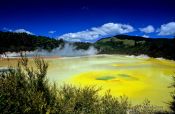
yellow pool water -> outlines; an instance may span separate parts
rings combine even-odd
[[[145,58],[131,57],[123,55],[97,55],[99,56],[77,57],[70,57],[58,58],[46,59],[49,64],[48,75],[48,79],[55,82],[59,84],[66,83],[70,83],[79,86],[91,85],[95,85],[101,87],[102,89],[101,93],[103,94],[105,90],[111,90],[111,94],[115,96],[125,95],[129,97],[130,101],[134,104],[142,103],[144,99],[149,99],[154,105],[158,105],[166,107],[168,103],[171,99],[170,95],[171,89],[167,87],[171,85],[172,80],[171,76],[175,73],[175,61],[160,59],[149,58]],[[7,65],[5,61],[3,63],[1,60],[0,65],[1,66]],[[12,64],[14,61],[8,64]]]

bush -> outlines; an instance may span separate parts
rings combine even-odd
[[[157,106],[152,105],[150,101],[147,99],[145,99],[142,104],[133,106],[130,110],[130,113],[133,114],[166,114],[164,113],[169,114],[167,113],[163,110],[163,107]]]
[[[173,81],[170,87],[174,89],[173,90],[171,93],[172,100],[169,105],[171,110],[172,110],[173,113],[175,113],[175,76],[172,76],[173,80]]]
[[[56,99],[56,95],[54,91],[53,92],[54,86],[49,86],[46,76],[48,65],[48,64],[44,62],[44,60],[37,57],[34,61],[35,61],[36,69],[32,68],[29,67],[27,58],[22,57],[17,66],[17,68],[9,68],[9,71],[0,74],[0,112],[7,113],[45,113],[51,110],[51,109],[55,104],[58,101],[54,100]]]

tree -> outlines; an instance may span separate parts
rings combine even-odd
[[[173,76],[173,84],[172,82],[171,86],[173,89],[172,93],[171,91],[172,101],[170,103],[170,108],[173,112],[174,114],[175,112],[175,76]]]
[[[3,112],[3,114],[16,113],[34,113],[41,114],[49,112],[56,113],[54,109],[52,108],[58,104],[56,99],[57,95],[54,86],[50,86],[46,78],[47,71],[48,65],[44,60],[38,57],[34,59],[34,60],[36,67],[29,67],[28,60],[27,58],[23,57],[22,57],[18,64],[16,68],[9,68],[9,71],[7,72],[0,73],[0,112]]]

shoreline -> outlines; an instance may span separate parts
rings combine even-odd
[[[108,56],[116,56],[114,55],[118,56],[116,55],[123,56],[129,58],[144,59],[152,59],[150,58],[160,60],[172,61],[175,61],[175,60],[171,59],[167,59],[162,57],[156,57],[158,58],[147,56],[149,55],[142,54],[138,55],[134,55],[120,54],[98,54],[94,55],[90,55],[76,56],[41,56],[43,55],[37,57],[39,57],[45,59],[66,59],[77,58],[81,58],[85,57],[83,58],[89,57]],[[0,61],[7,60],[20,60],[21,57],[19,56],[9,56],[11,57],[7,56],[0,56]],[[25,56],[29,59],[32,59],[38,56]]]
[[[21,58],[22,57],[0,57],[0,60],[9,60],[7,59],[12,60],[17,60]],[[63,58],[60,56],[38,56],[39,58],[48,59],[59,58]],[[34,56],[30,57],[26,57],[29,59],[32,59],[36,57]]]

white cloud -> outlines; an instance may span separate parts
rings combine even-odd
[[[12,29],[11,29],[4,27],[3,30],[5,31],[12,32]]]
[[[141,37],[148,38],[150,37],[148,35],[144,35]]]
[[[33,33],[24,29],[16,29],[18,30],[14,30],[13,32],[18,33],[22,33],[33,34]]]
[[[175,22],[169,22],[169,23],[161,25],[161,27],[156,31],[159,32],[158,35],[175,35]]]
[[[47,33],[51,34],[55,34],[53,33],[57,32],[52,30]]]
[[[148,25],[148,26],[143,28],[139,28],[140,31],[146,33],[151,33],[155,31],[154,27],[152,25]]]
[[[33,33],[24,29],[18,29],[14,30],[4,27],[3,30],[5,31],[18,33],[25,33],[33,35]]]
[[[97,39],[100,38],[108,36],[111,36],[119,34],[123,34],[131,32],[135,31],[134,30],[134,29],[131,25],[116,23],[107,23],[99,27],[94,27],[89,30],[82,31],[74,33],[70,33],[64,34],[63,35],[58,37],[59,40],[61,38],[68,41],[92,41]]]

